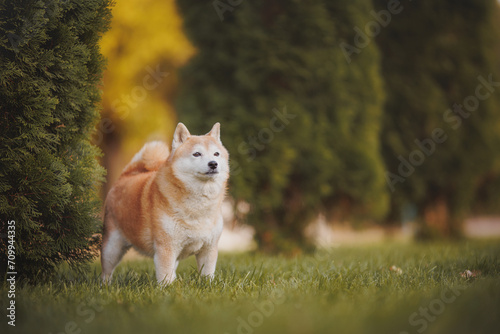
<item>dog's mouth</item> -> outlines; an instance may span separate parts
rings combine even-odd
[[[198,176],[209,177],[213,177],[219,174],[219,170],[217,169],[211,169],[205,172],[199,172]]]

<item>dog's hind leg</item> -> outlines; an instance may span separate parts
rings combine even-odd
[[[122,235],[119,230],[115,229],[109,231],[105,231],[105,235],[101,252],[102,279],[103,283],[109,283],[111,279],[113,271],[120,261],[125,253],[130,249],[131,245]]]

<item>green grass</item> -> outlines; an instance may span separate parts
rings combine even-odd
[[[215,280],[211,282],[198,276],[193,258],[182,262],[177,273],[179,278],[172,286],[161,287],[156,284],[152,260],[124,262],[117,268],[112,286],[100,287],[98,263],[85,275],[75,277],[66,269],[61,268],[53,282],[31,286],[18,283],[16,294],[17,317],[15,329],[8,325],[4,316],[0,325],[0,333],[189,333],[321,333],[497,333],[500,329],[500,241],[471,241],[463,243],[395,244],[347,247],[319,251],[313,255],[295,258],[273,257],[257,254],[220,254]],[[1,306],[4,311],[7,306],[7,289],[5,285],[1,289]],[[459,274],[466,270],[481,272],[474,278],[464,278]],[[393,264],[403,270],[400,274],[389,269]]]

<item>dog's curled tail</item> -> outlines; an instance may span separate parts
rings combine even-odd
[[[134,157],[131,161],[124,169],[121,175],[127,175],[140,173],[158,170],[161,166],[167,159],[169,155],[170,151],[168,146],[164,143],[160,141],[153,141],[145,144],[142,148]]]

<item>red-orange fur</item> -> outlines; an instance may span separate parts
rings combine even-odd
[[[165,232],[160,218],[164,215],[175,217],[174,203],[183,203],[191,194],[174,174],[172,170],[172,163],[175,157],[190,153],[194,145],[203,145],[207,147],[211,144],[215,144],[221,147],[220,154],[224,159],[228,159],[228,153],[219,142],[209,135],[203,136],[190,136],[169,156],[165,145],[152,145],[141,150],[142,155],[132,161],[124,170],[122,174],[107,195],[105,206],[103,245],[103,252],[110,241],[110,237],[116,229],[128,242],[123,247],[133,246],[142,252],[152,256],[156,253],[168,257],[173,236]],[[103,276],[113,269],[107,268],[103,254]],[[214,205],[220,207],[223,199],[223,194],[215,200]],[[189,226],[183,219],[178,219],[179,224]],[[214,227],[217,222],[218,217],[214,217]],[[204,224],[203,228],[211,227]],[[223,183],[225,188],[227,180]]]

